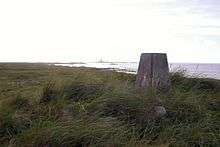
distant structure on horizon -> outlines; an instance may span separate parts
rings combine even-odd
[[[104,63],[104,62],[102,58],[97,62],[100,63]]]

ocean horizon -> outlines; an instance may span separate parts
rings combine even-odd
[[[220,79],[220,63],[169,63],[169,66],[170,72],[180,71],[184,71],[186,74],[186,76],[204,78],[209,78]],[[78,67],[82,67],[99,68],[104,69],[115,70],[119,72],[123,72],[135,74],[137,73],[138,67],[139,62],[88,62],[82,63],[84,62],[81,62],[77,63],[57,63],[53,65],[59,66]]]

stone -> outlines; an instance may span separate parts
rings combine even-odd
[[[169,91],[171,86],[169,76],[169,69],[168,65],[167,56],[165,53],[142,53],[140,59],[137,75],[136,82],[136,87],[146,90],[155,89],[161,91]]]
[[[165,107],[161,106],[155,106],[154,108],[155,112],[155,116],[158,117],[164,117],[162,116],[166,115],[167,112],[166,111]]]

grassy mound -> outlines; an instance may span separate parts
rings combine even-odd
[[[220,146],[220,81],[211,79],[186,78],[183,73],[179,72],[173,73],[170,76],[172,84],[172,89],[169,94],[157,93],[153,91],[148,93],[144,93],[135,89],[134,85],[135,79],[135,75],[93,69],[79,68],[56,67],[37,64],[0,64],[0,76],[1,80],[0,87],[0,144],[3,146],[45,146],[49,147],[70,146],[167,146]],[[152,110],[154,106],[159,104],[163,104],[167,110],[167,114],[161,118],[153,117]],[[156,101],[159,98],[161,102]]]

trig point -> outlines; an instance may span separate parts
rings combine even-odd
[[[165,92],[170,90],[170,86],[169,73],[169,69],[168,65],[167,56],[165,53],[142,53],[140,59],[137,76],[136,82],[136,86],[139,88],[148,90],[150,89],[154,89]]]

